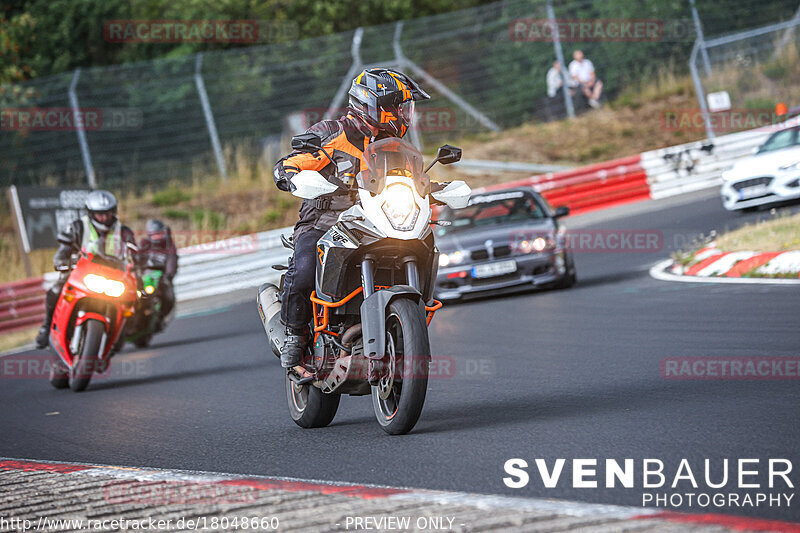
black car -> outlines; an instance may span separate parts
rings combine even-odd
[[[568,207],[553,208],[532,188],[516,188],[499,191],[473,194],[467,207],[460,209],[443,209],[438,220],[447,222],[435,229],[436,242],[440,252],[438,273],[435,288],[435,298],[451,302],[471,294],[498,292],[527,286],[565,288],[573,286],[577,279],[572,255],[565,247],[565,228],[559,219],[569,213]]]

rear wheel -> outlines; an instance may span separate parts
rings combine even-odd
[[[138,348],[144,348],[148,347],[152,338],[152,333],[147,333],[139,336],[133,341],[134,345]]]
[[[289,412],[291,417],[298,426],[305,428],[325,427],[333,421],[337,411],[340,399],[340,394],[325,394],[318,388],[308,383],[299,385],[290,380],[287,375],[286,380],[286,389]]]
[[[89,319],[83,325],[83,330],[82,335],[84,336],[79,353],[78,359],[75,363],[69,381],[69,387],[75,392],[79,392],[85,390],[89,383],[93,373],[97,366],[100,347],[105,330],[105,324],[99,320]]]
[[[386,334],[387,368],[386,373],[377,386],[372,387],[373,408],[378,422],[387,434],[398,435],[408,433],[417,422],[422,410],[426,394],[430,359],[430,350],[426,317],[415,302],[405,297],[390,302],[386,320]]]

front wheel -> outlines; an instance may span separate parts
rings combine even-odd
[[[330,424],[336,415],[340,399],[340,394],[325,394],[319,388],[307,383],[299,386],[286,376],[286,386],[287,398],[290,415],[297,425],[304,428],[311,428],[324,427]]]
[[[100,347],[105,331],[105,324],[99,320],[89,319],[83,325],[83,333],[84,337],[80,347],[78,359],[75,363],[70,376],[69,385],[72,391],[77,392],[85,390],[89,383],[93,373],[96,370]]]
[[[57,389],[63,389],[69,387],[69,369],[61,361],[58,357],[54,357],[51,363],[49,374],[49,380],[52,386]]]
[[[415,425],[421,413],[426,395],[430,358],[430,349],[426,317],[417,304],[405,297],[390,302],[386,319],[386,334],[387,368],[378,385],[372,387],[373,408],[378,422],[387,434],[398,435],[408,433]]]

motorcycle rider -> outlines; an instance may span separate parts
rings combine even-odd
[[[146,224],[146,236],[140,240],[137,258],[140,267],[144,266],[150,253],[158,253],[166,255],[166,262],[159,288],[162,307],[162,319],[168,315],[174,307],[175,299],[173,285],[173,279],[177,273],[178,261],[177,249],[173,240],[170,228],[158,219],[149,219]]]
[[[332,183],[340,186],[340,190],[314,200],[303,200],[293,234],[294,252],[284,279],[281,310],[281,320],[286,329],[286,340],[281,353],[281,364],[285,369],[299,365],[308,340],[308,328],[312,311],[309,298],[314,286],[316,267],[316,242],[337,221],[339,214],[355,204],[348,191],[358,173],[366,167],[363,152],[371,142],[388,137],[402,138],[409,129],[414,113],[414,101],[430,99],[429,95],[413,80],[401,72],[383,68],[370,68],[359,74],[350,85],[348,114],[336,120],[324,120],[310,127],[306,133],[314,133],[320,137],[323,147],[333,160],[335,165],[320,151],[309,153],[294,151],[277,162],[274,168],[274,180],[279,190],[292,191],[291,177],[302,170],[316,170]]]
[[[54,269],[60,272],[58,280],[46,293],[46,316],[35,340],[37,348],[44,349],[49,345],[49,333],[54,311],[62,289],[73,267],[72,256],[84,248],[89,252],[100,253],[122,259],[127,259],[127,247],[129,243],[135,247],[134,232],[128,227],[121,224],[117,217],[117,200],[113,194],[104,190],[93,190],[87,197],[85,203],[87,214],[75,220],[58,233],[57,238],[59,246],[54,257]]]

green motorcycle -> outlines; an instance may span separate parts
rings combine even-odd
[[[147,348],[154,334],[162,330],[164,318],[162,314],[162,302],[160,298],[162,279],[166,262],[166,255],[154,253],[149,255],[141,273],[142,286],[138,293],[139,297],[136,306],[136,312],[126,331],[125,341],[133,343],[137,348]]]

